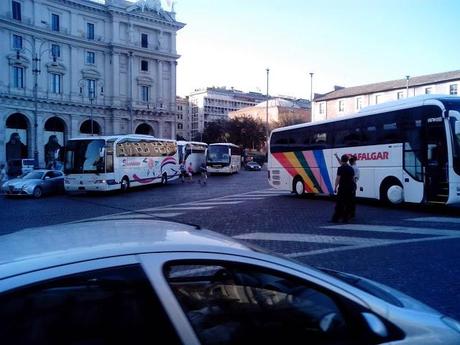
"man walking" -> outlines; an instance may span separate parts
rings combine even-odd
[[[352,196],[350,209],[350,213],[349,217],[352,218],[356,217],[355,216],[356,206],[356,200],[357,184],[360,176],[360,172],[359,168],[356,163],[356,156],[351,156],[349,159],[349,163],[352,168],[353,168],[354,172],[354,180],[353,178],[354,186]]]
[[[341,166],[337,169],[337,176],[335,182],[335,187],[334,191],[337,195],[337,200],[334,214],[332,218],[332,222],[339,222],[341,219],[344,223],[348,222],[349,217],[351,212],[350,209],[352,202],[354,183],[354,171],[352,167],[348,164],[349,159],[347,155],[342,155],[340,161]]]

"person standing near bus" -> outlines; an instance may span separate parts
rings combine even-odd
[[[188,167],[187,170],[189,178],[189,181],[192,182],[193,171],[192,162],[190,162]]]
[[[353,178],[354,185],[352,197],[351,201],[352,200],[350,208],[350,213],[349,217],[352,218],[356,217],[355,216],[356,206],[356,200],[357,184],[360,176],[360,172],[359,168],[356,163],[357,159],[356,156],[351,156],[349,159],[349,163],[352,168],[353,168],[354,172],[354,180]]]
[[[201,184],[202,180],[205,186],[207,183],[207,169],[206,164],[207,163],[203,162],[200,167],[200,176],[199,183]]]
[[[182,161],[181,160],[180,167],[180,174],[182,183],[186,182],[185,181],[185,177],[187,173],[185,165],[186,164]]]
[[[337,171],[337,176],[335,182],[335,187],[334,191],[337,195],[337,200],[334,213],[331,222],[339,222],[341,219],[344,223],[348,222],[351,211],[352,200],[353,196],[354,180],[354,171],[352,167],[348,164],[349,159],[348,155],[345,154],[341,156],[340,162],[341,164]]]

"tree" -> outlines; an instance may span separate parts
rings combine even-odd
[[[225,120],[219,120],[217,121],[207,122],[204,129],[202,137],[202,140],[207,143],[224,142],[225,142],[226,138],[225,139],[225,134],[227,127],[227,121]]]

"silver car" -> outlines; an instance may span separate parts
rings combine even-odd
[[[64,176],[61,171],[40,169],[38,170],[34,170],[19,177],[5,182],[2,186],[2,192],[8,196],[22,196],[27,195],[35,198],[39,198],[46,194],[51,194],[62,193],[64,190]]]
[[[372,281],[338,272],[326,272],[269,254],[218,234],[188,225],[160,221],[123,219],[115,221],[84,222],[25,230],[0,237],[0,333],[4,344],[246,344],[453,344],[460,344],[460,325],[455,321],[397,291]]]

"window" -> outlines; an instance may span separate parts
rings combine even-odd
[[[323,102],[319,104],[319,114],[324,114],[325,112],[325,103]]]
[[[55,14],[52,14],[51,17],[51,27],[52,31],[60,31],[60,19],[59,15]]]
[[[23,48],[23,41],[22,36],[13,34],[13,49],[19,50]]]
[[[183,128],[183,124],[182,123],[178,123],[177,128],[177,129],[182,130]]]
[[[57,94],[61,94],[62,92],[62,76],[59,74],[52,73],[51,76],[51,89],[53,93]]]
[[[88,98],[93,99],[96,97],[96,80],[88,79],[87,81],[87,85],[88,95],[87,93]]]
[[[452,95],[457,95],[457,84],[451,84],[449,87],[449,94]]]
[[[375,104],[379,104],[381,103],[381,99],[382,99],[381,95],[376,95],[375,98]]]
[[[356,100],[356,110],[358,110],[362,109],[362,97],[357,97]]]
[[[90,51],[87,51],[86,54],[86,64],[95,64],[95,53]]]
[[[47,281],[0,295],[0,332],[4,344],[109,344],[118,343],[149,344],[154,343],[158,333],[162,335],[162,343],[177,344],[179,340],[160,302],[143,271],[138,265],[131,265],[80,273]]]
[[[432,87],[428,87],[426,88],[425,89],[425,94],[432,94]]]
[[[94,35],[94,24],[90,23],[87,23],[87,31],[86,36],[88,40],[94,40],[95,36]]]
[[[141,100],[144,102],[149,102],[149,98],[150,88],[149,86],[141,86]]]
[[[398,91],[397,93],[397,97],[398,101],[399,99],[403,99],[404,97],[404,92],[402,91]]]
[[[202,344],[302,344],[306,342],[314,344],[337,344],[348,345],[360,343],[355,337],[357,323],[355,311],[339,297],[306,281],[277,272],[253,266],[218,262],[214,264],[198,263],[196,264],[181,264],[171,265],[166,268],[167,280]]]
[[[59,58],[61,56],[60,51],[60,46],[56,44],[52,44],[51,47],[51,51],[52,57]]]
[[[339,100],[338,107],[338,111],[340,112],[344,112],[344,108],[345,104],[344,100]]]
[[[20,21],[22,20],[21,11],[21,3],[17,1],[12,1],[12,9],[13,19]]]
[[[24,88],[24,68],[15,66],[13,68],[13,87],[16,88],[20,88],[20,89]]]
[[[143,33],[141,35],[141,47],[144,48],[148,48],[148,35]]]
[[[141,60],[141,70],[144,71],[148,71],[148,61],[146,60]]]

